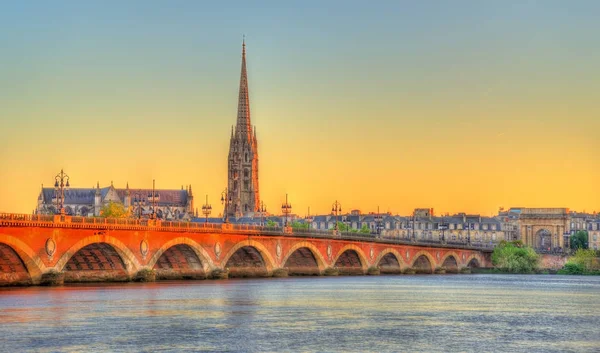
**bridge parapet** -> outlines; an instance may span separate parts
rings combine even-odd
[[[423,245],[434,248],[439,247],[491,252],[496,244],[457,242],[395,237],[378,237],[368,234],[330,230],[320,230],[304,229],[296,230],[291,227],[284,228],[243,224],[224,223],[226,224],[167,221],[159,221],[119,218],[86,217],[59,215],[37,215],[6,213],[0,213],[0,227],[41,227],[102,230],[129,230],[163,232],[218,233],[226,234],[230,233],[250,235],[277,236],[292,236],[302,238],[347,240],[365,242],[406,245]]]

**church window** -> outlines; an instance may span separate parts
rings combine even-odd
[[[245,162],[248,162],[248,153],[245,153]]]
[[[249,187],[249,183],[246,179],[246,181],[244,181],[244,191],[248,191]]]
[[[235,192],[237,189],[237,181],[234,181],[234,187],[233,188]]]
[[[249,171],[248,169],[244,169],[244,176],[246,179],[249,175]]]

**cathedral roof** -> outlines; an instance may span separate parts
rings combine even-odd
[[[160,189],[154,191],[158,198],[157,203],[160,206],[186,206],[188,199],[188,190],[168,190]],[[65,191],[65,204],[80,205],[93,205],[96,192],[96,188],[71,188]],[[146,198],[151,198],[152,194],[152,189],[129,189],[132,202],[138,194]],[[55,188],[44,188],[43,191],[44,204],[53,204],[52,200],[55,194]],[[127,189],[114,189],[122,203],[124,200]],[[108,187],[100,188],[101,199],[104,200],[112,187]]]

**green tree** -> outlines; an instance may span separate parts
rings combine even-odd
[[[368,225],[367,224],[363,224],[359,232],[365,234],[370,234],[371,232],[371,231]]]
[[[570,237],[570,245],[571,249],[575,250],[580,249],[588,249],[588,235],[587,231],[580,231],[582,230],[578,231],[574,235]]]
[[[589,249],[578,249],[574,255],[569,259],[569,262],[579,265],[583,267],[584,271],[589,272],[593,271],[598,269],[598,262],[596,258],[596,251]]]
[[[495,267],[503,272],[516,273],[531,273],[538,269],[539,256],[531,247],[523,246],[519,243],[502,241],[494,250],[492,254],[492,262]]]
[[[293,221],[291,224],[291,227],[295,230],[308,230],[309,226],[309,224],[307,223],[302,223],[297,221]]]
[[[338,227],[338,231],[339,230],[343,232],[358,232],[358,230],[352,228],[351,225],[349,225],[343,222],[338,221],[337,223]]]
[[[125,208],[123,204],[110,201],[103,206],[100,211],[100,216],[107,218],[126,218],[130,216],[129,210]]]
[[[266,226],[269,227],[277,227],[277,223],[276,222],[272,220],[268,220],[266,223]]]

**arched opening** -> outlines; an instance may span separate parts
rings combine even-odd
[[[413,263],[413,266],[412,266],[416,273],[424,273],[428,274],[432,273],[432,266],[430,261],[427,256],[423,255],[419,255]]]
[[[31,278],[27,269],[24,263],[17,253],[8,245],[0,243],[0,286],[10,286],[31,285]]]
[[[397,274],[401,273],[400,263],[399,263],[398,259],[394,254],[390,252],[383,256],[379,262],[378,265],[381,274]]]
[[[349,250],[345,251],[340,255],[336,261],[334,266],[338,269],[340,275],[360,275],[364,274],[361,261],[358,253],[354,250]]]
[[[265,277],[269,275],[263,258],[259,251],[252,246],[244,246],[236,251],[229,259],[224,267],[229,269],[229,277]]]
[[[549,230],[545,229],[540,229],[536,234],[536,244],[538,249],[549,250],[551,250],[552,246],[552,234]]]
[[[320,273],[317,261],[314,255],[310,249],[306,247],[302,247],[293,252],[288,258],[284,266],[284,267],[288,269],[288,275],[304,276],[317,275]]]
[[[470,260],[467,266],[467,267],[472,268],[479,268],[480,266],[480,265],[479,261],[475,258],[474,258]]]
[[[64,268],[65,276],[64,281],[73,283],[82,282],[109,282],[128,281],[129,278],[124,261],[110,244],[104,243],[94,243],[86,246],[79,250],[69,259]]]
[[[166,280],[173,279],[205,279],[206,275],[204,271],[203,265],[199,257],[189,245],[185,244],[177,244],[164,251],[154,266],[154,269],[156,273],[156,279]]]
[[[446,273],[458,273],[459,270],[458,265],[456,258],[452,255],[449,255],[444,261],[442,265],[445,269]]]

